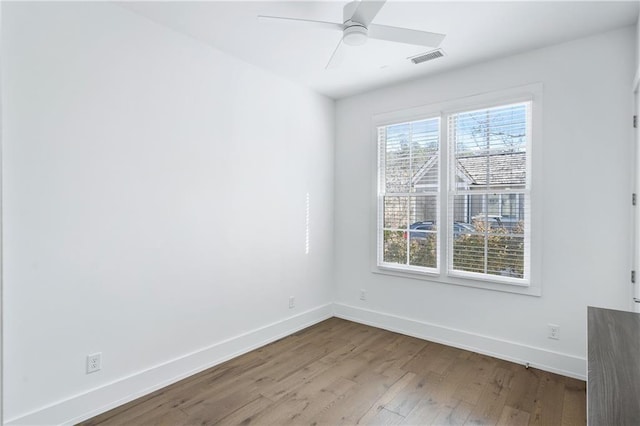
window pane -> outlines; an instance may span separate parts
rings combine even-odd
[[[524,274],[524,238],[521,236],[510,235],[505,233],[496,233],[488,237],[487,273],[490,274],[510,277],[523,278]]]
[[[517,193],[513,194],[502,194],[502,204],[503,202],[501,221],[503,226],[512,234],[524,234],[525,222],[529,216],[528,206],[526,201],[528,198],[522,193]]]
[[[453,252],[450,256],[454,263],[449,267],[454,270],[518,278],[524,278],[525,255],[528,251],[525,230],[525,224],[528,219],[525,202],[528,197],[527,155],[528,103],[523,103],[454,114],[449,117],[450,146],[453,154],[450,160],[449,176],[453,193],[452,204],[449,208],[448,232],[452,240]]]
[[[436,195],[428,195],[424,196],[416,196],[408,197],[409,209],[409,220],[412,225],[419,222],[428,222],[433,225],[436,225],[438,208]]]
[[[384,149],[385,159],[384,169],[385,177],[385,191],[395,193],[405,193],[409,192],[409,186],[411,179],[410,124],[402,124],[400,125],[387,126],[386,130],[385,151]]]
[[[485,271],[485,235],[464,234],[453,240],[453,269],[461,271],[484,273]]]
[[[414,174],[412,180],[412,192],[439,192],[439,174],[438,159],[435,155],[430,157],[426,157],[420,160],[419,164],[423,164]]]
[[[487,207],[486,212],[487,210],[488,215],[499,216],[500,216],[500,195],[498,194],[488,194],[487,197]]]
[[[438,163],[439,141],[439,119],[429,119],[410,123],[411,127],[411,153],[412,157],[411,168],[412,172],[411,181],[411,192],[439,192],[439,170]]]
[[[383,261],[389,263],[407,264],[407,246],[406,233],[402,231],[384,231],[383,236],[384,240],[383,245]]]
[[[519,200],[518,194],[505,194],[501,200],[501,214],[503,218],[517,219],[520,217],[518,212],[519,204],[518,202]]]
[[[437,266],[437,251],[438,234],[436,229],[439,212],[440,177],[439,162],[440,140],[440,117],[378,128],[379,148],[379,184],[382,206],[382,223],[383,229],[379,230],[379,252],[384,263],[395,263],[401,265],[433,268]]]
[[[501,194],[478,194],[455,196],[454,213],[454,218],[457,219],[464,217],[461,212],[466,205],[466,211],[470,214],[470,223],[482,233],[486,228],[491,230],[505,228],[509,233],[520,234],[524,234],[524,223],[528,216],[527,206],[525,202],[526,197],[524,193],[505,193]],[[483,206],[487,206],[486,210]]]
[[[456,184],[456,189],[461,190],[469,190],[479,187],[483,187],[486,189],[505,189],[524,188],[526,183],[526,152],[506,152],[504,153],[489,155],[482,153],[469,153],[462,155],[458,155],[456,160],[458,169]]]
[[[519,278],[524,278],[524,235],[510,234],[505,228],[488,231],[484,234],[476,233],[459,234],[453,241],[453,266],[456,270]]]
[[[464,156],[471,155],[511,152],[522,152],[526,150],[527,136],[527,104],[518,104],[494,108],[459,113],[452,116],[455,141],[454,147],[457,153]]]
[[[384,228],[407,229],[408,221],[408,197],[384,197]]]
[[[470,224],[472,221],[472,217],[476,210],[479,212],[481,211],[482,196],[474,195],[457,195],[453,197],[453,205],[449,207],[454,211],[452,212],[453,218],[453,222],[465,223]]]
[[[434,268],[437,266],[437,241],[436,234],[427,232],[419,235],[412,235],[409,247],[410,249],[409,265],[418,266]]]

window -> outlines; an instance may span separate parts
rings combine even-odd
[[[528,128],[530,103],[520,103],[448,115],[449,163],[450,182],[449,199],[449,227],[453,227],[453,222],[462,221],[472,225],[476,232],[458,236],[451,239],[449,258],[449,274],[480,278],[509,277],[524,281],[528,279],[526,271],[529,240],[526,236],[529,186],[527,178],[527,148],[529,136]]]
[[[402,120],[402,111],[378,118],[383,124],[377,125],[378,152],[376,270],[414,277],[421,276],[443,282],[499,289],[531,286],[532,265],[540,260],[532,247],[531,186],[533,93],[507,100],[478,102],[476,107],[467,99],[463,108],[455,103],[405,112],[412,119]],[[540,293],[517,289],[513,291],[531,294]]]
[[[401,265],[408,269],[436,271],[438,267],[437,228],[439,221],[440,189],[439,180],[440,121],[438,117],[424,120],[379,127],[379,162],[381,225],[379,235],[379,256],[381,264],[392,265]]]

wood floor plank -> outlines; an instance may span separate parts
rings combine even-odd
[[[475,354],[468,359],[472,364],[472,370],[469,376],[469,380],[459,386],[453,396],[457,399],[475,405],[478,401],[482,394],[483,390],[487,384],[496,364],[495,360],[489,357],[477,354]]]
[[[428,425],[433,423],[435,419],[439,414],[441,409],[444,407],[444,403],[439,402],[437,399],[429,397],[423,397],[414,407],[410,413],[405,418],[402,424],[413,425],[423,424]]]
[[[381,361],[374,369],[375,373],[380,373],[395,378],[399,378],[407,371],[401,368],[415,357],[428,343],[427,341],[403,335],[399,335],[379,352],[384,353],[384,357]]]
[[[241,389],[248,393],[255,393],[256,397],[259,389],[267,387],[293,374],[310,363],[330,353],[332,349],[342,344],[334,341],[328,341],[321,347],[312,342],[299,345],[278,357],[270,359],[260,365],[238,373],[236,376],[228,376],[213,383],[207,383],[207,387],[201,387],[196,398],[191,398],[181,403],[177,407],[189,412],[193,406],[217,397],[216,395],[233,393],[237,389]]]
[[[584,381],[582,381],[570,378],[565,378],[565,388],[561,423],[564,425],[583,425],[587,423],[586,412],[586,385]]]
[[[537,391],[534,404],[534,409],[530,418],[529,425],[539,425],[560,424],[561,420],[564,402],[564,378],[547,372],[541,372],[540,384]]]
[[[478,354],[336,318],[332,318],[200,373],[86,421],[83,425],[210,425],[214,424],[305,425],[401,424],[416,425],[502,424],[507,425],[585,425],[586,386],[584,382],[533,369]]]
[[[432,424],[445,426],[464,425],[466,422],[473,408],[472,404],[452,398],[442,407]]]
[[[494,371],[488,382],[484,387],[482,393],[470,415],[467,421],[472,424],[496,424],[500,418],[504,409],[509,390],[510,381],[513,376],[513,372],[508,369],[497,367]]]
[[[525,426],[529,424],[530,413],[515,408],[508,405],[504,407],[500,417],[497,423],[498,426]]]
[[[385,404],[385,408],[398,414],[405,417],[413,410],[424,397],[425,393],[424,389],[434,387],[438,381],[432,378],[434,376],[424,375],[416,375],[394,398]]]
[[[331,364],[318,360],[296,371],[290,375],[278,381],[274,381],[262,387],[260,391],[261,395],[275,401],[279,399],[291,391],[305,385],[307,381],[329,369]]]
[[[368,423],[362,423],[369,425],[395,425],[402,424],[405,418],[394,412],[384,408],[382,408],[376,412],[375,416],[369,419]]]
[[[371,407],[357,422],[361,424],[369,424],[377,417],[379,412],[384,409],[386,404],[390,402],[411,383],[416,376],[413,372],[408,372],[396,382],[382,395],[375,401]]]
[[[533,368],[526,368],[522,366],[513,365],[516,366],[511,368],[514,374],[511,380],[509,392],[505,404],[518,410],[524,411],[530,414],[534,411],[534,404],[539,384],[540,371]]]
[[[354,425],[370,410],[375,401],[379,400],[384,393],[392,386],[395,381],[389,377],[372,372],[366,372],[359,377],[363,380],[363,384],[358,383],[344,394],[344,397],[335,403],[330,410],[326,410],[318,414],[314,421],[318,425]]]
[[[432,362],[439,352],[441,352],[444,346],[433,342],[428,342],[425,346],[401,367],[404,370],[412,372],[416,374],[423,374],[428,373]]]
[[[246,392],[239,389],[222,395],[216,398],[207,398],[179,409],[187,414],[186,424],[203,424],[219,422],[223,418],[229,415],[248,404],[254,400],[262,397],[254,390]]]
[[[319,391],[312,388],[306,395],[310,402],[305,411],[301,413],[300,419],[306,424],[311,424],[315,422],[318,417],[325,413],[332,411],[340,402],[346,398],[350,390],[358,386],[356,382],[340,377],[327,386],[323,386]]]
[[[351,388],[357,385],[357,384],[341,377],[334,378],[333,376],[321,375],[308,382],[307,385],[294,391],[289,392],[274,404],[270,406],[262,412],[253,417],[253,421],[257,424],[276,424],[280,425],[293,424],[307,424],[311,423],[316,415],[332,406],[338,400]]]
[[[263,412],[276,403],[267,398],[260,396],[222,418],[219,423],[221,424],[238,425],[243,424],[241,425],[255,424],[255,420],[259,413]]]

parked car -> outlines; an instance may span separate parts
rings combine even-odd
[[[476,221],[483,223],[487,218],[491,229],[505,229],[510,232],[512,231],[521,224],[520,220],[514,217],[494,215],[487,215],[485,218],[485,215],[481,213],[472,218],[475,224]]]
[[[454,222],[453,227],[453,232],[454,238],[457,238],[462,235],[470,235],[476,232],[476,229],[470,224],[462,222]]]
[[[416,231],[410,231],[410,236],[412,240],[426,240],[428,234],[433,234],[433,232],[417,232],[420,231],[436,231],[435,223],[432,221],[419,221],[421,222],[416,222],[410,225],[410,229]],[[453,229],[454,239],[462,235],[470,235],[476,232],[476,229],[470,224],[462,222],[454,222]],[[404,237],[406,240],[407,234],[405,231]]]
[[[474,224],[474,229],[476,223],[482,224],[487,220],[491,229],[504,228],[504,224],[502,221],[501,216],[497,215],[486,215],[482,213],[472,217]]]
[[[410,230],[423,231],[435,231],[435,223],[432,221],[419,221],[421,222],[416,222],[410,225]],[[425,241],[429,232],[414,232],[410,231],[410,236],[411,240],[420,240]],[[407,238],[407,234],[405,231],[404,237]]]

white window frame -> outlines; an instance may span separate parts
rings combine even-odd
[[[437,262],[435,267],[427,267],[402,264],[383,263],[380,267],[386,269],[393,270],[398,269],[404,271],[410,271],[422,274],[439,274],[441,266],[441,258],[438,254]],[[436,208],[436,223],[441,223],[441,201],[442,193],[439,191],[432,193],[431,192],[419,193],[394,194],[393,196],[405,197],[418,196],[416,197],[437,195]],[[382,218],[384,206],[382,200],[378,198],[378,211],[377,218],[383,221]],[[380,239],[384,233],[383,227],[379,223],[376,227],[376,240]],[[409,122],[427,120],[440,117],[438,115],[422,117],[420,120],[406,120]],[[383,255],[381,246],[377,244],[377,250],[376,259],[380,259]],[[423,187],[435,187],[440,190],[441,184],[436,185],[420,185]],[[440,233],[438,230],[437,235],[438,244],[436,249],[439,254],[440,251],[439,237]],[[442,159],[440,153],[437,158],[438,160],[438,170],[441,170],[440,160]],[[385,185],[379,179],[379,174],[375,177],[379,185]],[[411,230],[407,229],[407,235],[410,235]],[[378,152],[376,156],[379,165]],[[440,121],[440,130],[443,124]],[[407,251],[407,257],[411,254]],[[402,122],[393,124],[404,124]],[[380,191],[376,190],[377,194]]]
[[[542,253],[542,197],[540,193],[543,173],[542,169],[542,151],[543,147],[542,126],[542,96],[543,88],[541,82],[528,85],[476,95],[430,105],[421,106],[393,112],[377,114],[372,117],[372,144],[374,165],[373,182],[373,202],[371,226],[373,238],[371,246],[372,272],[382,274],[448,284],[479,288],[535,296],[542,295],[541,275]],[[438,271],[426,271],[404,265],[379,265],[378,260],[378,221],[380,217],[378,170],[378,128],[403,122],[416,121],[434,117],[440,117],[440,204],[439,217],[448,219],[444,222],[448,223],[449,185],[449,148],[447,129],[448,125],[447,120],[448,115],[470,110],[496,107],[521,102],[530,102],[529,131],[526,172],[529,177],[529,227],[528,280],[514,279],[498,276],[481,276],[450,271],[448,226],[438,226]]]

